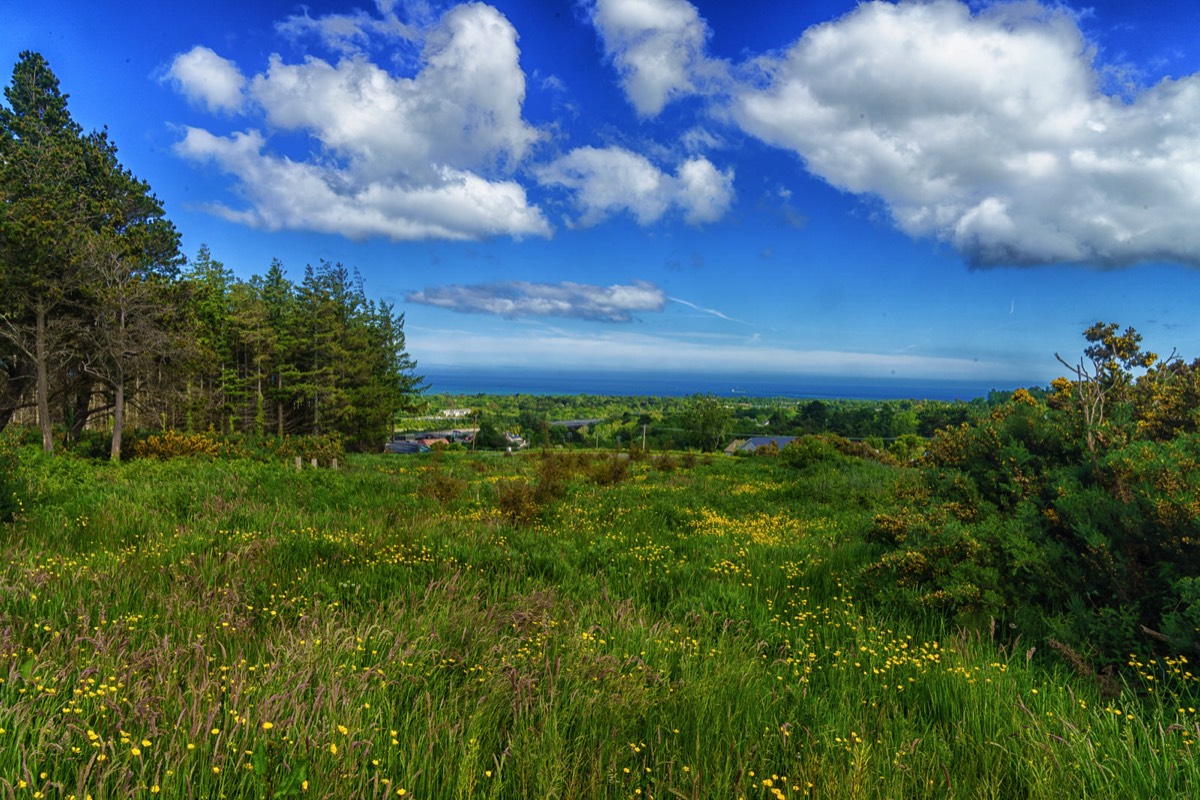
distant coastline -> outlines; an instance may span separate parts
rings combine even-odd
[[[890,399],[969,400],[984,397],[992,390],[1011,391],[1020,385],[986,381],[809,376],[713,374],[707,373],[667,372],[562,371],[515,368],[419,367],[432,394],[493,394],[645,396],[685,396],[702,393],[738,398],[764,397],[881,400]]]

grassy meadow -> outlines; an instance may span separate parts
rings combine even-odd
[[[1181,659],[1131,663],[1127,674],[1097,682],[1013,631],[958,629],[932,619],[904,617],[854,592],[859,569],[878,553],[860,534],[914,476],[907,470],[864,461],[794,470],[771,458],[496,455],[352,456],[337,471],[255,461],[187,458],[104,464],[22,450],[23,511],[0,534],[0,798],[255,797],[372,798],[1110,798],[1200,796],[1200,727],[1194,666]]]

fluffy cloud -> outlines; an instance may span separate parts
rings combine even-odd
[[[299,64],[288,64],[273,56],[267,71],[253,79],[250,91],[266,113],[269,122],[283,129],[308,131],[333,152],[370,174],[417,174],[444,164],[476,169],[491,169],[520,161],[540,134],[522,119],[526,79],[520,67],[516,31],[504,16],[487,5],[462,5],[450,10],[426,37],[423,68],[413,78],[397,77],[363,58],[346,58],[335,64],[311,57]]]
[[[639,114],[649,116],[657,115],[671,98],[696,92],[698,82],[711,67],[702,54],[709,31],[694,6],[684,0],[596,0],[592,10],[592,21],[601,36],[606,53],[616,66],[626,93]]]
[[[698,157],[684,161],[673,176],[664,172],[643,156],[618,147],[599,148],[583,147],[572,151],[539,170],[538,178],[542,185],[563,187],[574,192],[575,202],[582,212],[581,225],[592,225],[614,213],[628,211],[643,225],[652,224],[673,208],[678,208],[689,223],[698,224],[715,221],[727,211],[734,197],[732,170],[720,171],[708,160]]]
[[[319,143],[318,152],[303,163],[269,153],[264,137],[252,129],[225,138],[192,128],[176,150],[195,160],[212,160],[237,178],[236,190],[250,205],[249,209],[213,208],[228,218],[259,227],[309,229],[340,233],[356,238],[381,235],[397,240],[431,238],[461,239],[497,235],[550,235],[550,226],[519,184],[507,177],[541,135],[521,117],[526,81],[520,66],[516,32],[506,18],[489,5],[475,4],[453,7],[424,36],[420,68],[412,77],[397,77],[357,54],[332,63],[312,56],[294,65],[272,55],[267,70],[251,79],[247,92],[274,129],[304,133]],[[312,22],[324,31],[343,30],[348,43],[370,32],[358,14],[351,19],[323,17]],[[394,25],[390,3],[381,3],[382,26]],[[178,80],[187,93],[203,83]]]
[[[251,208],[242,211],[215,204],[209,210],[232,221],[269,230],[292,229],[338,233],[357,240],[380,235],[394,240],[443,239],[473,239],[496,235],[549,235],[549,227],[539,210],[529,205],[522,187],[511,181],[488,181],[470,172],[443,167],[433,183],[419,184],[382,180],[347,181],[345,173],[335,168],[297,162],[263,153],[264,139],[256,130],[222,138],[192,127],[176,148],[182,156],[198,162],[212,162],[239,179],[239,190]]]
[[[239,111],[244,101],[242,91],[246,81],[236,64],[220,56],[210,49],[202,46],[196,46],[191,50],[174,58],[166,75],[191,102],[205,105],[210,112]]]
[[[459,312],[492,314],[510,318],[537,316],[567,317],[606,322],[630,322],[636,312],[660,312],[665,306],[665,293],[653,284],[639,281],[629,285],[598,286],[565,282],[548,284],[512,281],[506,282],[466,286],[456,285],[430,288],[409,294],[406,299],[411,302],[435,306]]]
[[[927,3],[864,3],[841,19],[809,29],[783,56],[759,59],[756,79],[734,88],[728,109],[733,120],[753,136],[801,155],[810,171],[846,191],[879,196],[904,232],[949,242],[974,264],[1084,263],[1111,266],[1162,259],[1200,264],[1200,136],[1200,76],[1164,80],[1127,101],[1102,94],[1092,51],[1068,13],[1028,3],[991,6],[976,14],[956,0],[937,0]]]

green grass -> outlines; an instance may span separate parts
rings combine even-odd
[[[948,630],[935,621],[906,619],[853,594],[858,569],[876,554],[859,535],[911,475],[864,461],[798,472],[769,459],[701,459],[692,465],[630,462],[621,479],[563,457],[547,466],[539,456],[353,457],[337,472],[240,461],[177,460],[98,464],[22,452],[27,493],[19,520],[0,529],[0,798],[235,797],[883,798],[906,797],[1192,797],[1200,793],[1195,679],[1184,661],[1133,665],[1121,696],[1105,698],[1095,681],[1070,675],[1010,636]],[[531,517],[498,503],[498,485],[527,483]]]

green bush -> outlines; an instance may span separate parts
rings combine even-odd
[[[844,457],[830,436],[820,435],[809,435],[800,437],[788,443],[781,452],[782,461],[790,466],[799,469],[805,469],[816,464],[830,464],[843,461]]]
[[[1175,580],[1171,587],[1174,601],[1173,609],[1164,615],[1162,623],[1163,632],[1169,639],[1172,645],[1180,652],[1200,652],[1200,577],[1188,577]]]
[[[922,457],[926,451],[928,442],[924,437],[914,434],[903,434],[891,442],[888,449],[892,456],[902,463],[910,463]]]
[[[610,486],[621,482],[626,476],[629,460],[621,455],[613,455],[599,460],[592,465],[589,471],[589,476],[594,483],[603,486]]]
[[[421,471],[421,481],[418,493],[423,496],[431,498],[443,505],[453,502],[463,495],[467,487],[466,481],[448,474],[436,466],[431,466]]]
[[[306,464],[315,458],[322,466],[329,466],[335,458],[344,458],[345,450],[340,436],[328,435],[313,435],[274,437],[264,440],[263,448],[275,457],[290,461],[299,456]]]
[[[1101,665],[1119,665],[1132,653],[1200,652],[1200,465],[1200,435],[1184,433],[1166,441],[1135,440],[1092,452],[1082,446],[1079,432],[1069,415],[1019,392],[987,416],[939,431],[928,446],[921,490],[900,509],[876,517],[865,538],[885,551],[860,574],[866,587],[899,605],[941,611],[961,623],[993,616],[1032,638],[1048,636]],[[828,454],[811,441],[793,451],[792,460],[804,464],[803,453]]]
[[[507,480],[496,483],[497,495],[497,507],[505,519],[511,524],[517,527],[524,527],[530,525],[538,517],[542,506],[536,498],[536,488],[527,482],[520,480]]]

